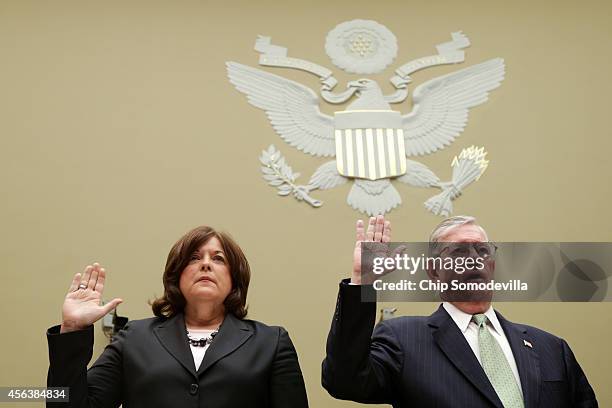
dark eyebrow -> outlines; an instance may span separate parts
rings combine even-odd
[[[201,255],[202,255],[202,250],[200,249],[198,249],[194,251],[192,255],[196,254]],[[213,252],[216,256],[216,254],[220,254],[225,255],[225,253],[221,250],[217,250]]]

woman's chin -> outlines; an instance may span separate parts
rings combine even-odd
[[[216,296],[218,294],[218,290],[214,284],[198,284],[197,286],[193,288],[193,292],[199,296],[203,296],[205,295],[209,296],[212,295]]]

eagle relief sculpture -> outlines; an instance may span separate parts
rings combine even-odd
[[[438,54],[413,60],[396,69],[390,81],[397,91],[385,96],[376,80],[363,78],[348,82],[346,90],[338,93],[332,90],[338,83],[329,69],[308,61],[287,56],[287,49],[271,43],[270,38],[259,36],[254,49],[260,53],[259,65],[299,69],[316,75],[321,79],[320,97],[331,105],[350,102],[345,109],[334,112],[333,116],[322,113],[319,108],[320,98],[313,90],[299,83],[275,74],[235,62],[226,62],[230,82],[247,97],[251,104],[265,111],[272,126],[285,142],[307,154],[336,158],[321,165],[315,172],[307,185],[296,185],[296,176],[272,144],[261,156],[263,176],[272,185],[278,187],[280,195],[292,195],[317,207],[322,203],[308,194],[314,189],[327,190],[354,179],[347,201],[350,206],[369,215],[384,214],[402,203],[401,198],[392,181],[419,187],[433,187],[443,190],[425,202],[426,209],[437,215],[448,216],[452,211],[452,202],[466,186],[479,178],[487,166],[484,149],[473,146],[463,150],[452,162],[452,180],[443,183],[427,166],[408,158],[432,153],[449,146],[466,127],[469,109],[487,101],[489,92],[499,86],[504,77],[504,60],[496,58],[429,80],[414,89],[412,111],[404,115],[390,106],[406,101],[412,73],[431,66],[464,62],[465,55],[462,49],[470,45],[468,38],[460,32],[454,32],[451,41],[437,46]],[[372,20],[353,20],[340,24],[328,33],[325,48],[334,65],[351,74],[374,74],[382,72],[397,56],[397,38],[384,26]]]

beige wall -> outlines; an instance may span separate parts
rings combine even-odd
[[[433,53],[435,44],[449,40],[449,32],[461,29],[472,39],[465,66],[501,55],[507,62],[507,78],[488,103],[473,110],[467,130],[452,147],[421,160],[444,179],[449,178],[451,158],[469,144],[485,144],[491,163],[485,175],[456,202],[456,213],[475,214],[496,240],[612,241],[612,223],[608,217],[611,188],[609,104],[612,63],[610,16],[612,2],[448,2],[370,1],[288,2],[104,1],[26,1],[0,2],[0,106],[2,218],[0,303],[3,316],[1,385],[44,385],[47,367],[45,328],[59,322],[62,299],[72,276],[86,263],[98,260],[109,269],[106,297],[124,297],[120,313],[134,319],[151,316],[146,300],[161,292],[161,274],[169,246],[188,228],[207,223],[231,232],[248,254],[254,273],[249,297],[251,318],[287,327],[297,347],[312,407],[347,407],[355,404],[333,401],[320,386],[320,366],[339,279],[349,275],[354,221],[359,215],[344,204],[350,185],[314,194],[326,202],[319,210],[277,195],[261,180],[257,156],[274,142],[305,181],[324,160],[307,156],[283,143],[271,129],[263,113],[252,107],[226,80],[224,61],[233,60],[255,66],[258,56],[252,49],[257,34],[266,34],[289,49],[290,55],[332,66],[322,47],[326,33],[339,22],[354,18],[372,18],[388,26],[398,38],[400,50],[395,64],[376,78],[390,91],[387,81],[395,67],[408,60]],[[612,304],[499,304],[498,308],[511,320],[535,325],[567,339],[585,370],[603,406],[612,406],[608,371],[611,364]],[[435,191],[397,185],[405,203],[391,213],[397,240],[423,240],[439,218],[425,212],[421,203]],[[435,304],[399,304],[399,314],[431,314]],[[414,74],[415,84],[457,68],[447,65]],[[305,73],[279,70],[274,71],[316,88],[317,79]],[[96,355],[106,342],[97,328]],[[353,77],[335,70],[342,82]]]

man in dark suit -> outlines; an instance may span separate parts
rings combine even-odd
[[[492,308],[490,298],[448,299],[430,317],[403,317],[384,321],[373,330],[376,314],[376,303],[361,301],[362,290],[374,292],[373,286],[361,281],[361,241],[390,242],[390,222],[379,216],[370,218],[366,232],[362,220],[357,222],[357,242],[355,247],[352,278],[341,282],[336,308],[327,342],[327,354],[322,367],[322,385],[336,398],[366,403],[386,403],[398,407],[534,408],[538,407],[573,408],[598,406],[593,390],[568,345],[564,340],[536,328],[510,322]],[[488,241],[486,233],[472,217],[460,216],[447,219],[434,229],[429,242],[484,243]],[[446,277],[439,271],[429,271],[430,277],[445,281]],[[491,272],[494,268],[494,257],[486,261]]]

